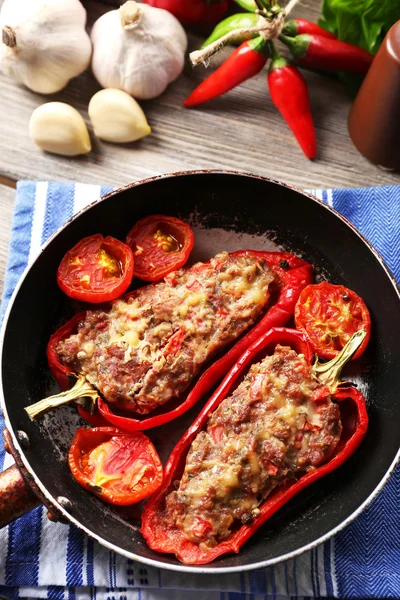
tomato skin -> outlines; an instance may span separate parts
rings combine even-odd
[[[184,24],[208,24],[215,23],[222,19],[228,10],[228,0],[212,0],[211,2],[206,0],[144,0],[145,3],[157,8],[168,10]]]
[[[68,462],[72,474],[80,485],[106,502],[120,506],[134,504],[146,498],[159,488],[163,479],[163,471],[160,459],[150,439],[141,432],[126,432],[113,427],[97,427],[89,429],[83,427],[77,430],[68,454]]]
[[[194,235],[189,225],[177,218],[163,215],[151,215],[138,221],[129,232],[126,239],[126,243],[131,249],[135,258],[134,275],[145,281],[158,281],[173,271],[183,266],[186,262],[194,245]]]
[[[295,323],[297,328],[305,333],[316,353],[321,358],[330,359],[336,356],[355,332],[361,329],[365,330],[367,334],[363,342],[354,356],[353,360],[359,358],[363,353],[369,341],[371,329],[371,321],[369,312],[363,300],[353,291],[342,285],[336,285],[326,282],[308,285],[301,293],[295,308]]]
[[[134,258],[131,249],[126,244],[110,236],[104,238],[100,233],[82,239],[70,250],[64,255],[57,272],[57,282],[62,291],[69,297],[90,303],[101,303],[116,299],[127,290],[133,278]]]

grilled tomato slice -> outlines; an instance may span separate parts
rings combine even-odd
[[[107,235],[105,239],[100,233],[81,240],[70,250],[64,255],[57,272],[57,282],[62,291],[70,297],[76,299],[90,303],[100,303],[113,300],[117,298],[126,291],[132,281],[134,265],[134,259],[131,249],[124,243]]]
[[[370,337],[371,322],[369,312],[363,300],[353,291],[342,285],[334,285],[327,282],[323,282],[319,284],[311,284],[304,288],[300,295],[295,308],[295,326],[306,334],[317,355],[323,358],[330,359],[335,357],[345,345],[353,334],[360,329],[364,329],[368,333],[353,359],[358,358],[364,352]]]
[[[68,455],[69,466],[73,476],[80,485],[106,502],[117,505],[127,505],[134,504],[149,496],[161,485],[163,477],[162,463],[150,439],[141,432],[125,432],[113,427],[97,427],[91,429],[81,428],[77,430]]]
[[[171,272],[181,267],[185,264],[194,245],[194,235],[189,225],[177,218],[163,215],[152,215],[138,221],[127,235],[126,242],[131,248],[135,258],[134,275],[145,281],[158,281]]]

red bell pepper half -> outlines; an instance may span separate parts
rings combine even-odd
[[[358,390],[352,387],[340,388],[330,397],[339,404],[343,429],[341,438],[331,458],[325,463],[296,480],[290,480],[275,489],[260,506],[260,515],[248,525],[242,525],[225,540],[212,548],[204,548],[186,538],[181,530],[165,522],[165,498],[174,488],[174,483],[181,478],[185,466],[186,458],[192,442],[200,431],[205,428],[210,415],[241,381],[251,364],[258,362],[268,354],[272,354],[277,344],[288,345],[298,353],[303,353],[308,364],[312,365],[314,353],[304,334],[295,330],[280,328],[273,328],[260,337],[237,361],[173,450],[164,471],[164,478],[162,486],[147,502],[142,518],[141,532],[152,549],[160,552],[173,553],[183,562],[189,564],[205,564],[224,554],[232,552],[237,553],[241,547],[274,513],[299,492],[315,481],[339,467],[354,453],[364,437],[368,426],[368,416],[364,397]],[[316,398],[317,402],[323,398]]]
[[[112,406],[108,404],[99,397],[97,403],[100,414],[96,413],[92,415],[79,406],[79,413],[91,424],[98,426],[110,424],[127,431],[135,431],[144,430],[164,424],[183,414],[193,406],[219,382],[247,348],[272,327],[285,325],[293,316],[296,303],[301,291],[311,282],[312,274],[312,265],[289,253],[256,251],[244,250],[233,253],[234,257],[247,254],[264,258],[272,271],[278,275],[280,281],[280,285],[275,302],[253,328],[236,342],[231,349],[218,359],[201,375],[196,384],[175,408],[169,410],[162,407],[163,412],[141,419],[121,415],[115,413]],[[50,369],[62,390],[70,388],[70,377],[74,372],[60,362],[56,349],[59,341],[76,332],[79,321],[84,318],[85,313],[79,313],[59,329],[51,336],[47,349],[48,364]]]

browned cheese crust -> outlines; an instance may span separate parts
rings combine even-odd
[[[260,514],[259,506],[275,487],[290,478],[295,478],[315,468],[330,457],[340,438],[342,429],[338,407],[329,397],[321,402],[315,402],[310,398],[320,386],[302,355],[287,347],[277,346],[274,354],[252,367],[243,381],[230,396],[223,401],[209,419],[206,430],[199,433],[193,442],[187,457],[184,473],[177,491],[173,491],[166,499],[168,522],[181,528],[188,540],[211,547],[230,536],[233,524],[249,523]]]
[[[114,301],[109,310],[88,310],[84,321],[79,324],[78,333],[59,343],[57,349],[61,361],[83,376],[98,389],[107,401],[137,413],[146,414],[184,391],[205,362],[247,330],[260,316],[270,298],[270,285],[275,281],[275,277],[263,258],[251,256],[231,256],[225,252],[217,255],[208,263],[199,263],[188,269],[183,268],[172,274],[163,282],[141,288],[131,297]]]

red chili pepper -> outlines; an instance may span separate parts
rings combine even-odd
[[[184,106],[188,108],[196,106],[218,97],[229,91],[260,72],[265,65],[269,55],[267,41],[260,36],[240,45],[224,63],[198,86],[189,96],[184,102]]]
[[[282,31],[282,33],[291,37],[294,37],[301,34],[316,34],[326,38],[333,39],[337,39],[337,36],[316,24],[306,19],[300,18],[296,18],[286,22]]]
[[[288,46],[289,50],[299,63],[300,65],[316,69],[337,71],[354,72],[362,74],[366,74],[373,60],[374,56],[363,49],[356,46],[339,40],[331,39],[315,34],[303,34],[293,38],[281,35],[279,39]]]
[[[154,7],[167,10],[179,19],[182,23],[189,24],[209,24],[218,22],[224,17],[228,9],[229,0],[142,0],[147,4]]]
[[[213,548],[202,547],[188,540],[181,530],[167,523],[165,519],[165,499],[181,476],[191,444],[199,432],[205,428],[210,415],[233,390],[241,380],[252,364],[259,361],[274,349],[277,344],[290,345],[297,353],[303,353],[308,364],[312,365],[313,351],[304,334],[295,330],[274,328],[257,340],[240,358],[227,375],[173,450],[164,471],[164,479],[161,488],[148,500],[142,518],[141,532],[152,550],[176,554],[181,561],[191,564],[205,564],[226,553],[239,551],[240,547],[280,508],[296,494],[320,478],[336,469],[350,457],[360,444],[365,435],[368,425],[368,417],[364,396],[354,387],[342,388],[330,397],[339,403],[343,430],[340,440],[330,459],[325,463],[295,480],[290,480],[277,487],[260,506],[260,514],[248,525],[242,525],[228,538]]]
[[[182,399],[176,408],[140,420],[135,418],[115,414],[111,406],[102,400],[98,400],[97,404],[100,414],[107,422],[127,431],[135,431],[144,430],[164,424],[183,414],[193,406],[220,381],[249,345],[255,342],[258,337],[273,327],[286,324],[293,315],[297,300],[302,290],[311,282],[313,266],[290,253],[254,251],[237,251],[232,256],[250,255],[264,258],[269,266],[279,277],[281,285],[275,302],[253,328],[236,342],[228,352],[214,362],[200,377],[194,388]],[[85,313],[79,313],[53,334],[48,342],[47,353],[49,367],[62,390],[67,390],[70,386],[69,378],[73,371],[61,363],[56,348],[59,342],[74,333],[78,326],[79,321],[85,317]]]
[[[310,108],[308,92],[305,80],[298,70],[277,53],[275,46],[271,44],[273,53],[273,58],[271,62],[268,77],[268,82],[271,98],[295,136],[306,157],[313,160],[316,156],[316,141],[315,130]]]

